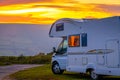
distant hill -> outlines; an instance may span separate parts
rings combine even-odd
[[[50,25],[45,25],[29,24],[0,24],[0,56],[19,56],[21,54],[28,56],[29,55],[35,55],[40,52],[47,53],[52,51],[52,47],[54,46],[56,47],[60,43],[61,39],[49,38],[49,33]]]

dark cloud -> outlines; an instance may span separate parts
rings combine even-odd
[[[20,4],[33,3],[39,2],[40,3],[53,3],[54,5],[54,2],[57,3],[55,2],[60,3],[58,2],[62,3],[64,2],[65,3],[76,3],[76,1],[72,0],[63,0],[65,1],[61,0],[0,0],[0,6],[12,5],[16,4]]]
[[[97,7],[102,9],[103,11],[108,12],[120,13],[120,5],[106,5],[100,4],[102,5],[97,5]]]
[[[42,2],[52,2],[54,0],[0,0],[0,6],[12,5],[17,4],[24,4],[29,3]]]

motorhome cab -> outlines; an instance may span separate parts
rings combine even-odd
[[[75,72],[85,73],[90,72],[91,78],[96,79],[98,79],[100,75],[107,75],[120,76],[120,16],[114,16],[116,17],[111,17],[99,19],[79,19],[81,20],[75,19],[65,18],[57,20],[56,22],[52,24],[49,34],[50,37],[63,38],[62,42],[60,44],[57,50],[54,49],[55,54],[53,54],[52,61],[52,69],[53,73],[58,74],[64,73],[62,72],[65,70]]]

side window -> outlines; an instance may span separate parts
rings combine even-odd
[[[63,31],[64,29],[64,23],[60,23],[56,24],[56,31]]]
[[[82,47],[87,47],[87,33],[82,33],[81,37]]]
[[[68,41],[69,45],[68,43],[69,47],[79,47],[80,45],[80,35],[72,35],[70,36],[69,36]]]

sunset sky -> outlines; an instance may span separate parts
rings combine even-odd
[[[60,18],[94,18],[100,18],[112,16],[120,16],[120,0],[0,0],[0,23],[17,23],[34,24],[51,24],[56,20]]]

